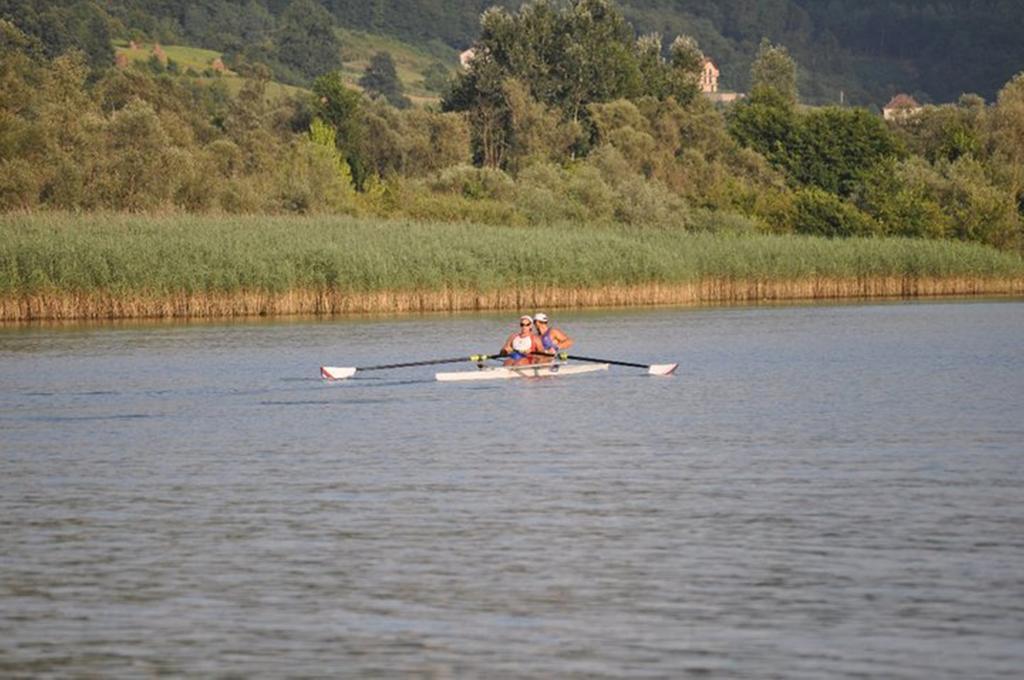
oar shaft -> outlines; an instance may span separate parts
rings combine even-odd
[[[598,363],[646,369],[650,375],[669,375],[675,372],[678,366],[676,363],[666,364],[646,364],[583,356],[560,351],[556,356],[563,360],[573,359],[581,361]],[[533,353],[547,356],[551,356],[544,353]]]
[[[379,370],[396,368],[422,366],[449,363],[457,363],[467,361],[484,361],[495,357],[488,355],[475,355],[463,356],[452,358],[400,363],[378,365],[363,367],[356,367],[357,371]]]
[[[572,354],[566,354],[564,358],[582,361],[601,363],[605,363],[613,365],[650,369],[651,365],[638,363],[588,357]]]
[[[364,371],[408,367],[446,363],[454,363],[468,360],[466,356],[454,358],[400,363],[376,365],[361,367],[357,367],[357,371]]]

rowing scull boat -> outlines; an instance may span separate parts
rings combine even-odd
[[[440,381],[457,381],[544,377],[549,377],[587,373],[609,369],[610,364],[647,369],[649,375],[667,376],[675,372],[678,364],[645,364],[567,354],[563,352],[556,356],[564,363],[542,363],[517,366],[483,367],[483,362],[490,360],[502,360],[508,358],[503,355],[490,355],[480,354],[444,359],[437,359],[359,367],[321,366],[320,373],[323,380],[333,381],[342,380],[353,377],[358,371],[367,371],[431,365],[469,361],[476,363],[481,370],[443,373],[437,373],[436,378]],[[570,359],[586,362],[590,365],[569,364],[563,362]]]
[[[582,374],[605,370],[609,368],[608,363],[579,365],[575,364],[552,363],[548,364],[535,364],[516,366],[489,367],[474,371],[438,372],[435,376],[438,381],[469,381],[492,380],[523,378],[542,378]]]

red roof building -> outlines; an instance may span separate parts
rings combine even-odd
[[[884,120],[894,120],[903,119],[916,114],[923,109],[918,102],[910,96],[905,94],[896,94],[882,110]]]

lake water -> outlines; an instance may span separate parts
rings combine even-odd
[[[1011,300],[563,312],[553,320],[577,339],[580,354],[645,362],[681,362],[677,376],[653,377],[631,368],[552,380],[438,384],[432,366],[363,374],[329,385],[317,379],[318,365],[360,366],[495,351],[516,322],[515,313],[176,324],[127,324],[0,327],[0,676],[495,677],[1020,678],[1024,667],[1024,302]]]

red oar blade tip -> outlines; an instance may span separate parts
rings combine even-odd
[[[670,364],[655,364],[650,366],[648,371],[650,375],[670,375],[674,373],[678,366],[677,362]]]
[[[357,369],[354,367],[339,367],[321,366],[320,371],[321,377],[326,380],[340,380],[350,378],[355,374]]]

